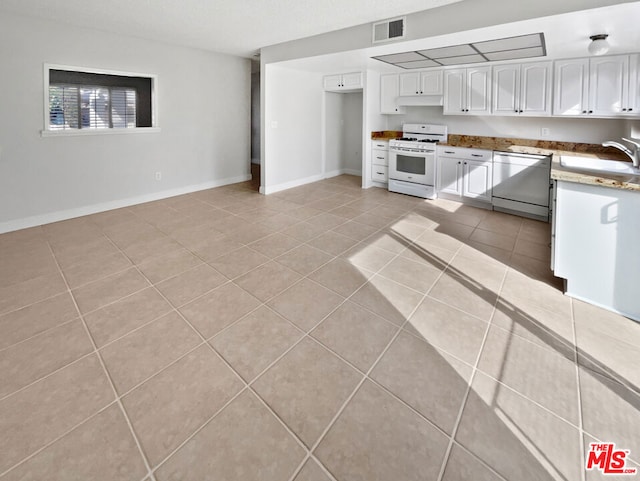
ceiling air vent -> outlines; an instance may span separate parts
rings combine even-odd
[[[401,17],[379,22],[373,24],[373,43],[378,43],[403,38],[405,35],[405,17]]]

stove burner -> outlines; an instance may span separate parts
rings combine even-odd
[[[406,137],[402,137],[395,140],[406,141],[417,141],[417,138]]]
[[[419,140],[419,142],[433,143],[437,143],[439,141],[435,139],[422,139],[424,140]]]

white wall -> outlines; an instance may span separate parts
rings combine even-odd
[[[343,164],[343,169],[348,173],[354,175],[361,175],[362,171],[362,143],[363,121],[363,96],[362,92],[344,93],[343,132],[342,146]]]
[[[325,172],[332,172],[338,171],[344,168],[344,147],[343,149],[345,101],[344,100],[348,94],[344,94],[332,92],[325,92],[325,140],[324,144],[325,148]]]
[[[253,163],[260,164],[261,162],[261,144],[260,125],[261,121],[260,106],[260,72],[259,71],[251,73],[251,158]],[[252,65],[256,63],[253,61]]]
[[[535,18],[601,7],[634,2],[634,0],[541,0],[527,2],[507,0],[474,0],[460,2],[422,11],[407,15],[407,29],[403,41],[432,37]],[[371,47],[372,24],[364,24],[323,34],[283,43],[261,49],[262,61],[268,63],[359,49]]]
[[[114,207],[137,201],[162,197],[218,184],[246,180],[249,176],[250,148],[250,60],[78,28],[3,13],[0,17],[0,92],[0,214],[0,232]],[[43,63],[151,74],[157,75],[158,124],[160,133],[99,135],[47,138],[39,136],[43,125]],[[157,182],[154,177],[159,170],[163,179]]]
[[[362,136],[363,120],[363,92],[336,93],[332,92],[325,92],[325,174],[330,175],[345,173],[353,175],[361,175],[362,169],[362,148],[363,140]]]
[[[431,123],[447,125],[449,134],[458,134],[545,140],[592,143],[598,143],[606,140],[618,138],[625,135],[627,121],[611,119],[576,119],[543,117],[539,118],[528,118],[493,116],[470,116],[442,115],[442,107],[406,107],[406,113],[402,115],[388,115],[387,129],[392,130],[402,130],[402,123]],[[541,127],[550,128],[550,137],[541,137]]]
[[[322,74],[295,70],[275,65],[263,65],[261,69],[264,129],[263,141],[263,171],[261,189],[265,194],[295,186],[303,183],[321,179],[323,171],[322,158],[322,150],[324,146],[323,131],[323,101]]]

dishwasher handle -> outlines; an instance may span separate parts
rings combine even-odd
[[[533,154],[513,152],[503,151],[494,151],[494,156],[504,156],[517,157],[533,159],[543,159],[551,156],[550,155],[538,154]]]

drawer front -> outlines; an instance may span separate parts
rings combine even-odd
[[[388,166],[388,151],[377,150],[373,150],[372,153],[372,164],[379,165]]]
[[[452,158],[482,161],[491,161],[493,157],[493,151],[481,149],[462,148],[458,147],[438,146],[437,148],[438,156],[444,158]]]
[[[377,165],[373,165],[372,168],[372,181],[385,182],[385,184],[388,180],[388,167],[384,166]]]
[[[373,140],[372,143],[372,149],[375,149],[388,150],[388,141],[377,140]]]

